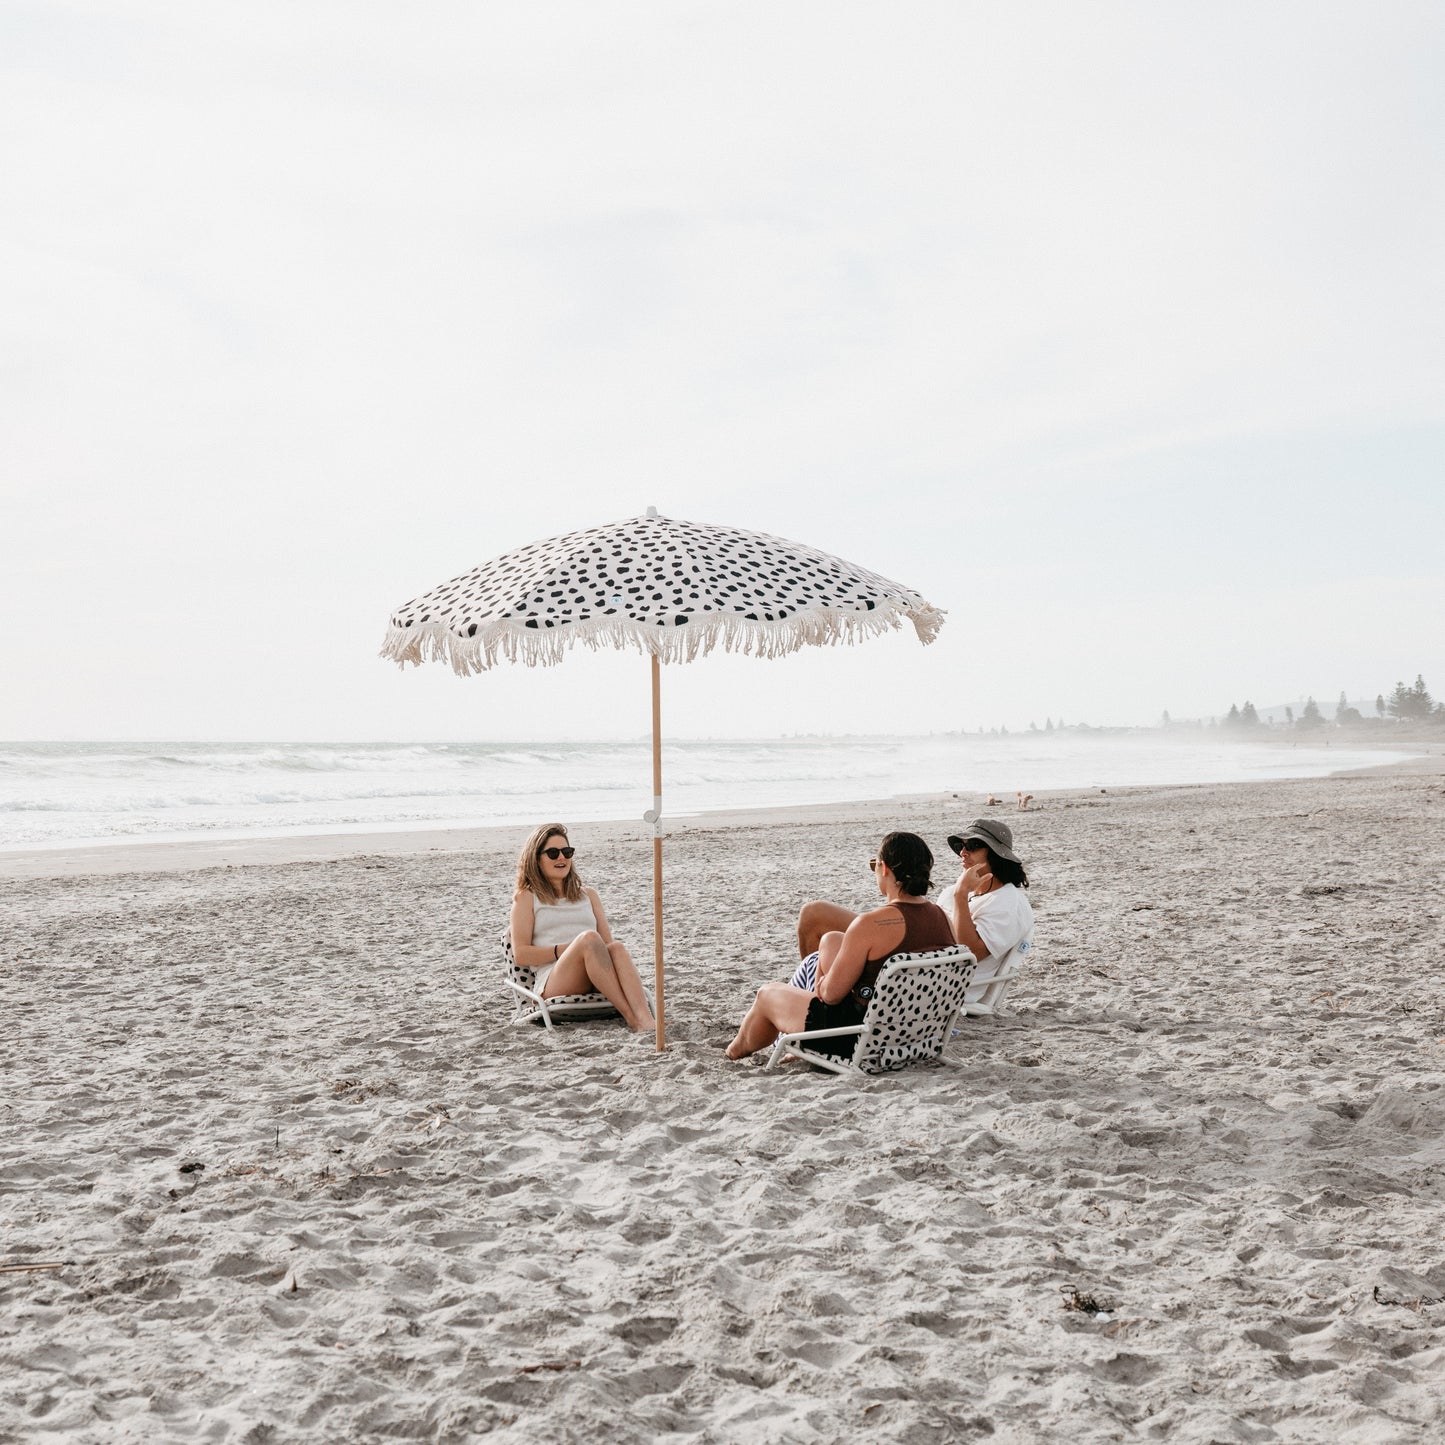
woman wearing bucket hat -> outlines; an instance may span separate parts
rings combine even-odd
[[[1011,949],[1032,939],[1035,918],[1025,891],[1029,885],[1026,872],[1014,849],[1011,829],[1000,821],[978,818],[959,834],[948,836],[948,845],[962,858],[962,873],[957,883],[939,894],[939,903],[950,916],[956,940],[970,949],[978,960],[969,993],[971,997],[979,996]]]
[[[780,1033],[848,1027],[862,1022],[882,967],[894,954],[951,948],[954,941],[946,912],[927,899],[934,857],[922,837],[896,830],[886,835],[868,864],[883,905],[869,912],[849,916],[844,930],[830,931],[822,936],[814,974],[804,983],[763,983],[726,1052],[728,1059],[741,1059],[773,1044]],[[856,1034],[815,1041],[816,1049],[850,1059],[858,1042]]]
[[[1032,938],[1035,917],[1024,891],[1028,886],[1026,871],[1013,849],[1012,832],[1006,823],[977,818],[961,833],[948,837],[949,846],[962,858],[963,868],[958,883],[945,886],[936,899],[950,920],[956,941],[969,948],[978,960],[968,994],[969,1001],[980,998],[1010,949]],[[819,900],[803,905],[797,927],[800,963],[791,980],[793,988],[813,988],[819,943],[825,932],[845,930],[857,915],[841,905]]]

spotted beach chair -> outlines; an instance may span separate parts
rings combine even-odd
[[[536,985],[536,970],[519,966],[516,961],[509,927],[503,929],[500,940],[506,983],[514,998],[514,1013],[510,1023],[514,1025],[542,1023],[550,1031],[555,1018],[588,1019],[619,1016],[615,1007],[601,992],[559,995],[543,999]]]
[[[860,1025],[783,1034],[777,1039],[765,1068],[771,1069],[784,1058],[795,1057],[837,1073],[880,1074],[939,1057],[964,1000],[976,961],[967,948],[957,947],[943,950],[895,955],[879,973],[875,993]],[[839,1058],[809,1046],[818,1039],[851,1035],[859,1037],[852,1058]]]
[[[1032,938],[1026,938],[1005,954],[992,976],[970,987],[963,1011],[968,1017],[991,1016],[1000,1011],[1010,985],[1023,971],[1028,954],[1032,947]]]

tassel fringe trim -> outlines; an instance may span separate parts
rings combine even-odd
[[[921,644],[933,642],[947,614],[928,604],[910,607],[887,599],[868,612],[818,609],[769,623],[723,614],[708,614],[682,626],[654,624],[619,618],[606,618],[545,628],[527,626],[523,620],[509,619],[479,626],[475,636],[460,636],[438,620],[407,628],[392,626],[385,635],[380,656],[402,665],[445,660],[458,676],[483,672],[503,660],[530,666],[557,666],[571,647],[582,644],[597,652],[605,648],[628,649],[657,656],[661,662],[688,662],[719,647],[725,651],[776,659],[809,646],[852,644],[912,622]]]

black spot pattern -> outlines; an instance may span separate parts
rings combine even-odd
[[[977,961],[968,949],[958,948],[934,952],[895,955],[880,975],[878,992],[868,1010],[854,1058],[855,1065],[868,1074],[886,1072],[941,1055],[954,1016],[961,1007]],[[898,969],[896,965],[929,960],[926,967]]]
[[[962,1005],[976,964],[970,950],[956,947],[942,951],[896,954],[879,974],[877,990],[864,1018],[852,1064],[863,1073],[878,1074],[905,1068],[908,1064],[939,1058],[947,1040],[949,1028]],[[927,961],[924,967],[900,969],[899,965]],[[806,1040],[799,1052],[806,1053]]]
[[[717,646],[774,657],[809,644],[845,641],[912,622],[922,642],[931,642],[945,616],[916,592],[818,549],[759,533],[648,515],[532,543],[488,562],[414,600],[393,614],[382,654],[402,663],[445,657],[459,674],[482,670],[501,658],[553,664],[573,642],[632,646],[670,660],[686,660]]]

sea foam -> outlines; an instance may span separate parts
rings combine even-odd
[[[650,744],[644,739],[624,742],[526,743],[49,743],[0,745],[0,848],[14,849],[154,838],[217,837],[531,823],[545,815],[571,821],[638,817],[651,803]],[[771,807],[943,791],[982,800],[990,791],[1011,800],[1015,791],[1228,781],[1325,773],[1392,761],[1407,754],[1269,743],[1218,743],[1146,731],[1102,735],[1061,730],[1010,735],[942,734],[933,736],[671,741],[663,748],[665,815],[690,814],[734,807]]]

